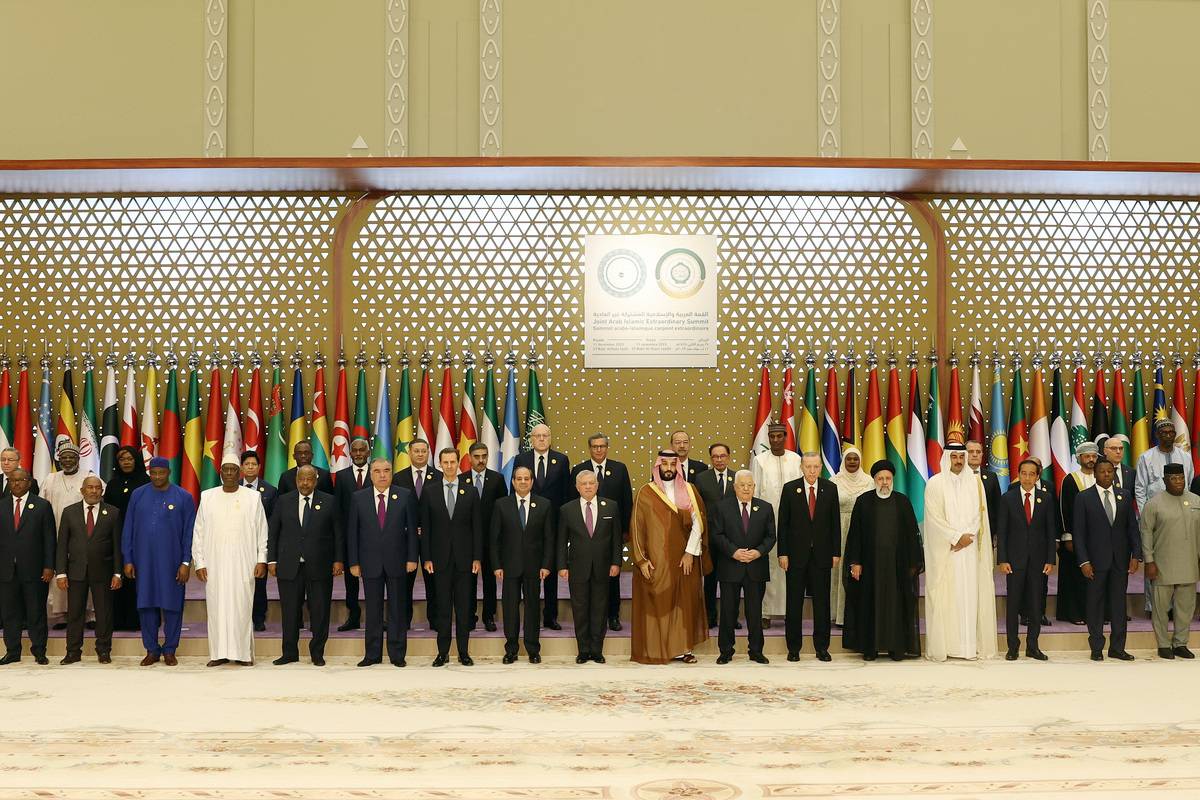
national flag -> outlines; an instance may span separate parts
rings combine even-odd
[[[390,415],[390,394],[387,375],[387,360],[386,356],[381,356],[378,361],[380,370],[375,415],[375,429],[372,452],[372,459],[380,458],[387,459],[393,458],[393,444]]]
[[[862,468],[867,470],[877,461],[886,457],[883,413],[878,376],[878,366],[872,360],[869,365],[867,400],[865,410],[865,419],[862,436]]]
[[[1014,359],[1013,374],[1013,385],[1011,397],[1008,430],[1010,487],[1019,475],[1019,465],[1029,454],[1029,440],[1026,422],[1022,372],[1020,361]]]
[[[287,469],[288,456],[284,431],[284,404],[282,391],[282,376],[277,352],[272,358],[272,378],[267,412],[267,447],[263,473],[264,481],[277,487],[281,476]]]
[[[1194,470],[1194,474],[1200,474],[1200,354],[1193,356],[1194,382],[1194,391],[1191,430],[1193,438],[1191,449]]]
[[[438,425],[436,444],[434,451],[434,463],[440,463],[440,458],[436,455],[446,448],[455,448],[457,436],[454,415],[455,414],[451,368],[447,360],[444,366],[441,388]]]
[[[201,491],[220,486],[219,470],[224,437],[223,411],[221,400],[221,385],[220,362],[215,354],[210,357],[211,376],[207,404],[207,410],[201,461],[200,486]]]
[[[33,477],[40,485],[55,468],[51,450],[52,417],[50,376],[51,366],[49,356],[43,356],[40,363],[42,373],[37,411],[37,419],[33,449],[34,453],[33,464]]]
[[[1125,458],[1130,460],[1130,466],[1137,461],[1140,457],[1150,446],[1149,441],[1150,426],[1146,411],[1144,386],[1140,364],[1134,364],[1134,381],[1132,401],[1130,443],[1126,450]]]
[[[946,427],[945,440],[948,443],[966,444],[966,430],[962,415],[960,377],[957,358],[952,358],[950,362],[951,368],[948,391],[948,399],[945,420]],[[949,458],[943,451],[943,468],[949,469]]]
[[[194,353],[189,359],[189,375],[184,424],[183,447],[180,481],[180,487],[190,493],[195,503],[199,504],[202,466],[204,450],[204,432],[202,427],[200,405],[199,357]]]
[[[1152,432],[1155,425],[1160,420],[1169,419],[1169,411],[1167,405],[1163,376],[1163,367],[1161,363],[1156,363],[1155,370],[1155,383],[1153,391],[1153,413],[1150,426]],[[1152,437],[1157,442],[1157,436]]]
[[[1051,474],[1056,497],[1061,491],[1062,483],[1066,476],[1078,468],[1071,445],[1061,373],[1061,368],[1057,362],[1053,364],[1049,435],[1051,456]]]
[[[480,421],[480,441],[488,447],[488,468],[499,472],[501,466],[500,427],[498,408],[495,386],[495,377],[494,362],[489,354],[486,361],[487,367],[485,378],[484,413]]]
[[[914,353],[908,358],[910,370],[909,380],[910,388],[909,395],[908,436],[906,445],[907,455],[907,466],[906,481],[907,495],[913,508],[917,522],[923,522],[924,502],[924,490],[930,475],[928,465],[926,436],[922,420],[922,395],[919,378],[916,354]]]
[[[158,381],[157,376],[157,361],[152,357],[147,359],[145,383],[145,392],[141,417],[140,447],[144,463],[148,468],[150,459],[157,455],[159,435],[157,396]]]
[[[59,412],[52,450],[52,455],[56,456],[59,446],[65,442],[77,443],[77,426],[74,409],[73,370],[73,360],[69,357],[64,360],[64,369],[62,385],[59,401]]]
[[[248,402],[243,423],[243,452],[253,452],[257,455],[260,466],[264,464],[266,448],[264,409],[261,382],[261,358],[256,354],[251,354],[252,374],[250,380]]]
[[[418,404],[417,424],[416,437],[426,442],[431,449],[436,439],[436,432],[433,425],[431,390],[431,369],[429,365],[429,353],[424,353],[422,360],[422,374]]]
[[[84,391],[78,419],[78,439],[80,454],[79,469],[85,473],[100,474],[100,447],[95,407],[94,360],[90,354],[84,357]]]
[[[841,442],[839,430],[839,411],[837,394],[838,380],[834,357],[831,353],[826,359],[827,376],[823,425],[821,433],[822,475],[827,478],[831,477],[841,469]]]
[[[168,361],[168,373],[165,399],[162,416],[158,451],[158,455],[168,459],[169,465],[169,478],[172,483],[179,484],[182,479],[182,467],[183,459],[181,433],[180,406],[178,392],[177,360],[172,356]]]
[[[979,362],[977,357],[972,357],[972,381],[967,426],[966,441],[974,441],[983,444],[987,441],[984,426],[984,419],[983,415],[981,385],[979,373]]]
[[[337,481],[332,477],[339,471],[348,467],[352,464],[349,454],[349,407],[346,368],[346,361],[343,354],[339,353],[334,418],[330,451],[330,464],[331,480]]]
[[[1041,478],[1049,484],[1053,477],[1053,469],[1050,446],[1049,423],[1046,406],[1045,390],[1041,360],[1039,355],[1033,362],[1034,369],[1031,386],[1031,399],[1029,433],[1029,454],[1040,462],[1042,469]]]
[[[313,405],[311,430],[309,438],[314,453],[313,466],[329,471],[331,462],[330,455],[331,446],[327,410],[327,397],[325,387],[324,357],[318,356],[314,381]]]
[[[530,449],[530,434],[535,426],[547,423],[547,418],[545,413],[541,396],[538,378],[536,371],[536,359],[531,359],[529,363],[524,430],[522,442],[522,449]]]
[[[119,447],[120,421],[120,414],[117,390],[116,363],[115,356],[111,354],[105,359],[106,373],[106,382],[101,420],[100,469],[100,476],[106,482],[111,479],[116,469],[116,454]]]
[[[394,445],[393,468],[397,472],[412,465],[408,450],[415,436],[416,425],[412,407],[410,383],[409,361],[406,355],[401,358],[402,371],[400,379],[399,397],[396,420],[396,429]]]
[[[780,422],[785,428],[785,449],[795,452],[797,448],[797,440],[794,422],[795,413],[794,400],[793,368],[790,361],[785,361],[785,368],[781,390],[781,405]]]
[[[1108,418],[1108,402],[1106,394],[1106,375],[1101,362],[1098,357],[1095,361],[1096,371],[1094,382],[1094,388],[1091,412],[1090,435],[1093,441],[1098,443],[1102,439],[1107,437],[1109,433]]]
[[[1188,426],[1188,419],[1185,395],[1184,379],[1181,359],[1176,359],[1175,368],[1173,400],[1169,417],[1174,425],[1176,432],[1176,447],[1186,452],[1191,450],[1191,436]]]
[[[1090,440],[1088,424],[1084,409],[1085,397],[1085,378],[1082,366],[1077,361],[1073,375],[1073,391],[1069,425],[1069,438],[1072,454],[1076,453],[1080,444]]]
[[[13,423],[11,401],[10,374],[10,360],[6,352],[0,356],[0,449],[5,449],[13,446]]]
[[[18,378],[17,403],[13,435],[13,446],[19,451],[21,468],[31,473],[34,459],[34,426],[31,406],[27,356],[21,354],[18,358],[19,373]]]
[[[939,383],[937,363],[936,359],[931,359],[929,383],[929,399],[928,410],[925,422],[925,430],[926,440],[925,445],[928,473],[930,477],[941,472],[943,465],[943,457],[945,441],[942,415],[939,398]]]
[[[1002,362],[997,354],[993,360],[993,379],[991,387],[990,414],[989,465],[996,476],[1001,493],[1006,492],[1010,484],[1009,454],[1008,435],[1002,392],[1003,377],[1002,372]]]
[[[288,433],[287,447],[288,455],[288,469],[296,467],[295,455],[295,448],[301,442],[306,441],[308,437],[305,406],[303,375],[299,358],[295,357],[293,361],[293,382],[291,400],[291,412]]]
[[[799,452],[814,452],[819,453],[821,449],[821,442],[815,370],[810,357],[806,373],[804,404],[798,408],[799,418],[797,429]],[[869,464],[863,467],[869,469]]]
[[[501,445],[501,466],[500,471],[503,475],[507,484],[511,484],[511,479],[516,457],[520,451],[519,427],[517,405],[517,393],[515,373],[515,363],[510,356],[507,366],[506,395],[504,408],[503,427]]]
[[[358,370],[356,382],[356,388],[355,411],[351,429],[351,440],[361,439],[371,442],[371,434],[369,414],[369,405],[366,368],[366,360],[362,353],[355,359]]]
[[[856,358],[852,356],[847,359],[848,369],[845,387],[844,414],[840,431],[840,437],[843,449],[846,445],[853,445],[861,451],[862,445],[857,402],[856,375]]]
[[[1126,445],[1123,452],[1123,465],[1132,466],[1131,456],[1130,433],[1128,422],[1128,408],[1122,368],[1121,367],[1119,357],[1114,362],[1113,391],[1110,409],[1110,436],[1120,438]]]
[[[460,461],[460,471],[465,473],[471,470],[471,464],[469,454],[470,447],[478,440],[478,433],[475,403],[474,372],[474,364],[468,361],[464,375],[464,386],[460,416],[458,443],[457,447]]]
[[[760,383],[755,415],[755,421],[749,458],[747,463],[749,464],[757,454],[769,451],[768,430],[772,410],[771,389],[771,383],[768,362],[764,359],[761,367],[760,378]]]
[[[893,489],[907,496],[908,492],[907,476],[908,468],[906,446],[906,433],[903,403],[903,396],[901,392],[896,358],[893,354],[889,359],[886,436],[885,443],[885,456],[896,468],[893,480]],[[861,468],[869,470],[872,462],[864,462]]]
[[[231,361],[231,369],[221,451],[222,459],[227,453],[239,458],[244,449],[241,415],[240,360],[240,356],[235,356]]]
[[[131,446],[140,448],[140,434],[138,422],[135,367],[136,361],[135,357],[131,354],[125,357],[126,377],[121,415],[120,446]]]

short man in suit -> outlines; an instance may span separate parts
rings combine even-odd
[[[566,455],[551,448],[551,431],[548,425],[538,424],[532,429],[530,435],[531,450],[520,453],[515,459],[514,466],[527,466],[532,470],[534,477],[533,492],[546,498],[556,510],[570,498],[570,462]],[[552,574],[544,581],[543,592],[544,597],[543,626],[553,630],[562,630],[558,620],[558,577]]]
[[[1006,575],[1007,589],[1006,618],[1008,651],[1005,658],[1010,661],[1018,658],[1019,644],[1019,608],[1024,607],[1030,611],[1027,631],[1026,656],[1045,662],[1047,656],[1037,647],[1044,607],[1041,577],[1049,575],[1055,565],[1058,528],[1055,519],[1057,511],[1046,490],[1039,485],[1040,471],[1036,462],[1026,458],[1019,465],[1019,485],[1005,494],[997,508],[997,555],[1000,572]]]
[[[598,497],[599,486],[595,474],[588,469],[576,473],[575,484],[579,499],[569,501],[560,508],[558,516],[557,553],[558,577],[566,578],[569,586],[577,644],[577,665],[589,662],[604,663],[603,646],[611,578],[619,576],[623,547],[619,508],[614,500]]]
[[[280,474],[277,490],[280,495],[291,492],[296,491],[295,476],[298,468],[312,464],[313,456],[313,449],[311,443],[306,439],[297,443],[293,448],[293,459],[297,465]],[[319,467],[314,467],[318,473],[318,481],[316,490],[328,494],[333,494],[334,489],[330,474],[327,470]]]
[[[733,480],[735,495],[720,499],[715,505],[715,511],[709,515],[711,522],[710,540],[714,556],[714,570],[721,583],[721,610],[718,643],[720,653],[717,664],[728,664],[732,658],[735,645],[734,622],[737,618],[739,601],[744,597],[746,617],[749,629],[748,648],[750,660],[763,664],[770,663],[763,653],[764,640],[761,609],[764,586],[771,579],[767,561],[776,542],[774,510],[768,502],[755,497],[753,473],[749,470],[739,470]]]
[[[16,448],[8,447],[0,450],[0,496],[10,493],[10,474],[20,466],[21,453]],[[38,482],[30,477],[30,493],[34,495],[39,494]]]
[[[515,663],[519,649],[518,638],[520,631],[520,605],[523,595],[525,604],[524,621],[524,642],[530,663],[541,663],[539,599],[542,582],[553,569],[556,550],[555,510],[545,498],[531,493],[533,481],[532,473],[528,467],[515,467],[512,478],[513,494],[498,499],[489,526],[489,562],[495,566],[494,578],[502,583],[503,618],[506,641],[503,664]]]
[[[59,588],[68,592],[66,656],[59,662],[64,665],[80,662],[82,654],[85,616],[89,590],[96,618],[96,653],[100,663],[111,663],[113,620],[113,592],[120,588],[123,562],[121,552],[121,528],[118,509],[103,502],[104,485],[98,476],[90,475],[84,479],[80,490],[83,500],[64,509],[58,533],[56,560],[56,579]]]
[[[708,517],[708,522],[710,531],[715,521],[716,512],[721,500],[735,495],[734,482],[734,474],[728,467],[731,454],[729,446],[723,443],[715,443],[709,446],[709,453],[713,468],[699,472],[694,484],[704,502]],[[717,599],[718,571],[715,567],[704,579],[705,605],[710,629],[718,626],[718,604]],[[734,629],[740,629],[742,625],[734,619]]]
[[[273,661],[276,666],[299,661],[298,646],[304,601],[308,604],[312,633],[309,650],[313,666],[324,666],[324,650],[328,637],[333,578],[343,573],[342,553],[344,549],[342,517],[333,495],[316,491],[318,477],[315,467],[307,465],[298,469],[296,475],[297,491],[280,496],[268,524],[268,571],[278,582],[283,629],[281,657]]]
[[[392,465],[390,459],[378,458],[370,462],[371,485],[355,493],[352,498],[346,531],[349,567],[364,584],[366,614],[364,658],[358,664],[359,668],[381,663],[384,621],[383,616],[385,595],[390,623],[387,627],[387,644],[389,659],[394,666],[406,667],[407,627],[400,622],[406,618],[406,575],[416,571],[419,552],[417,529],[417,502],[412,493],[393,484]]]
[[[1098,462],[1094,472],[1096,484],[1078,495],[1075,502],[1073,532],[1076,556],[1087,584],[1086,610],[1092,661],[1101,661],[1105,642],[1103,631],[1105,598],[1112,609],[1111,635],[1108,652],[1109,656],[1121,660],[1134,660],[1125,650],[1126,632],[1125,605],[1128,576],[1138,570],[1142,558],[1141,539],[1134,508],[1132,487],[1117,489],[1114,485],[1115,467],[1108,459]]]
[[[410,466],[396,472],[393,478],[393,483],[412,492],[418,505],[422,498],[425,486],[435,482],[439,473],[430,464],[430,444],[423,439],[418,438],[409,443],[408,453],[410,460]],[[425,593],[427,622],[432,630],[437,615],[437,594],[435,588],[436,581],[433,575],[426,571],[423,562],[420,567]],[[407,600],[406,623],[411,628],[414,604],[413,599],[417,570],[407,576]]]
[[[10,491],[0,502],[0,604],[4,617],[4,636],[6,654],[0,661],[0,665],[20,662],[22,649],[22,628],[28,628],[32,652],[37,663],[44,666],[49,663],[45,654],[48,631],[46,610],[49,582],[53,579],[56,550],[56,531],[53,510],[49,502],[29,493],[31,479],[25,470],[17,468],[9,475]]]
[[[483,540],[478,496],[469,476],[460,474],[458,454],[454,448],[448,447],[439,451],[438,458],[441,474],[423,493],[421,501],[421,557],[427,571],[435,576],[434,588],[437,595],[437,615],[434,621],[437,637],[438,654],[431,666],[440,667],[448,663],[452,618],[460,665],[471,666],[475,663],[469,654],[469,635],[472,624],[475,588],[482,561]]]
[[[487,445],[482,442],[475,442],[469,449],[470,469],[469,474],[480,501],[480,525],[486,536],[491,530],[495,506],[498,500],[508,495],[508,486],[500,473],[487,467],[490,455]],[[491,548],[485,545],[481,567],[483,596],[482,601],[482,617],[486,631],[496,631],[495,615],[497,600],[497,577],[495,571],[498,567],[498,562],[493,561]],[[474,614],[472,620],[472,630],[475,626]]]
[[[608,459],[609,437],[602,433],[595,433],[587,439],[591,459],[573,467],[569,478],[570,499],[578,499],[575,481],[579,473],[586,470],[592,471],[598,483],[598,496],[615,502],[619,508],[623,540],[627,540],[632,512],[632,493],[631,482],[627,467],[623,463]],[[620,575],[610,578],[608,617],[608,626],[611,631],[621,631],[620,612],[621,597],[620,590]]]
[[[690,436],[686,431],[679,430],[672,432],[670,440],[671,449],[677,454],[679,469],[689,483],[694,483],[700,474],[709,469],[709,465],[701,461],[696,460],[689,457],[691,447]]]
[[[836,485],[820,476],[822,461],[819,453],[807,452],[801,458],[802,478],[783,484],[778,512],[778,532],[777,554],[780,566],[786,574],[786,613],[785,628],[789,661],[798,661],[802,644],[804,599],[806,591],[812,594],[813,642],[818,660],[831,661],[830,648],[831,620],[829,605],[831,570],[840,563],[841,523],[838,489]]]
[[[240,460],[242,477],[241,485],[258,492],[261,499],[265,516],[269,521],[272,517],[275,501],[278,495],[277,489],[261,479],[261,465],[257,452],[252,449],[242,453]],[[266,584],[268,579],[264,576],[263,578],[256,578],[252,610],[252,621],[254,630],[261,632],[266,630],[265,623],[268,605]]]
[[[340,517],[344,521],[349,518],[353,494],[371,485],[371,478],[369,472],[369,462],[371,451],[370,443],[364,438],[359,437],[350,442],[349,447],[351,465],[340,470],[333,476],[335,501]],[[360,581],[347,569],[342,572],[344,582],[347,613],[347,620],[337,627],[338,631],[356,630],[360,627],[361,615],[359,599],[360,591]],[[344,563],[348,556],[344,550],[338,556]],[[411,607],[407,613],[411,614]]]

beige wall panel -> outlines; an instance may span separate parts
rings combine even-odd
[[[413,0],[410,4],[410,156],[478,156],[478,83],[479,61],[478,10],[476,0]]]
[[[910,154],[909,133],[909,87],[908,8],[905,0],[841,0],[842,127],[845,156],[906,157]]]

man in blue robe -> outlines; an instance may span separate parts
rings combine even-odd
[[[150,484],[139,487],[131,495],[126,513],[122,541],[125,576],[136,579],[137,603],[146,655],[140,665],[149,666],[162,659],[167,666],[177,665],[176,653],[180,637],[186,585],[189,577],[195,507],[193,497],[180,487],[169,482],[169,461],[162,457],[154,457],[149,464]],[[159,644],[160,623],[163,629],[165,641]]]

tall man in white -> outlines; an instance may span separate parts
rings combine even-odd
[[[757,490],[756,496],[770,503],[772,508],[778,509],[783,486],[790,481],[798,480],[802,477],[801,455],[786,448],[786,429],[784,425],[773,422],[768,426],[768,440],[770,451],[755,454],[751,461],[751,470]],[[768,560],[770,568],[770,579],[766,585],[762,604],[763,628],[770,627],[770,616],[781,617],[786,616],[786,574],[780,565],[776,556],[776,547],[772,547]]]
[[[193,530],[192,555],[197,577],[206,584],[206,598],[210,660],[207,667],[219,666],[231,660],[245,667],[253,663],[253,639],[252,610],[255,579],[266,576],[268,527],[259,492],[240,485],[241,467],[237,454],[227,453],[223,458],[220,474],[222,485],[202,492]]]
[[[967,659],[995,657],[997,653],[997,637],[991,535],[982,481],[970,470],[965,469],[966,453],[963,444],[953,443],[946,446],[950,456],[950,468],[932,477],[926,487],[924,544],[926,571],[925,599],[926,617],[926,659],[943,662],[948,656]]]

